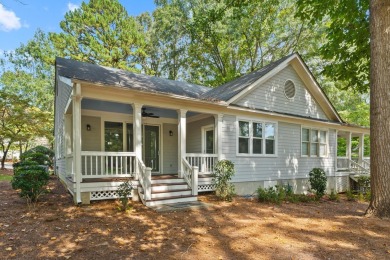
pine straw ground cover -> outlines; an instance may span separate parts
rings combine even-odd
[[[345,201],[343,198],[340,202],[322,201],[317,203],[283,204],[279,205],[261,204],[253,200],[236,197],[232,203],[217,201],[213,195],[200,196],[200,200],[210,203],[211,207],[204,209],[158,213],[151,210],[139,203],[133,203],[133,210],[127,213],[119,212],[115,201],[100,201],[88,206],[74,207],[71,197],[53,176],[50,183],[50,192],[42,197],[41,201],[35,209],[28,211],[25,202],[12,190],[8,181],[0,181],[0,259],[390,259],[390,221],[363,217],[367,203]]]

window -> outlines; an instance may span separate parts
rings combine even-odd
[[[327,131],[315,129],[306,128],[302,128],[301,139],[301,154],[302,156],[319,157],[323,157],[327,156]]]
[[[238,123],[238,154],[264,155],[276,155],[275,141],[276,125],[275,123],[241,120]]]

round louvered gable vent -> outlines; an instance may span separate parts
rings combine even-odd
[[[296,92],[295,84],[290,80],[288,80],[285,82],[285,86],[284,90],[286,97],[290,99],[294,97]]]

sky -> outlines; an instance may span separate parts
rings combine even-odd
[[[61,30],[59,24],[64,18],[65,13],[76,8],[78,8],[83,1],[79,0],[22,0],[0,0],[0,52],[5,51],[11,51],[19,47],[21,43],[25,43],[32,38],[36,30],[39,28],[45,32],[60,32]],[[150,12],[154,10],[155,6],[153,0],[120,0],[121,4],[126,8],[127,12],[131,15],[136,15],[148,11]]]

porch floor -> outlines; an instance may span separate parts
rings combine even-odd
[[[103,178],[86,178],[82,180],[82,183],[105,182],[119,182],[123,181],[132,180],[135,178],[131,177],[105,177]],[[178,174],[164,174],[160,175],[152,175],[152,180],[174,179],[179,179]],[[211,174],[200,174],[199,173],[198,178],[210,178],[211,176]]]

